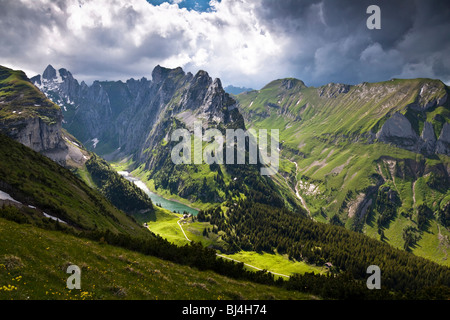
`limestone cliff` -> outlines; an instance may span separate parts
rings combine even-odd
[[[85,161],[82,151],[78,149],[63,131],[62,127],[63,115],[60,107],[51,101],[29,81],[25,73],[0,66],[0,132],[8,136],[30,148],[47,156],[53,160],[63,165],[69,163],[81,163]],[[46,76],[52,76],[52,69],[47,69]]]

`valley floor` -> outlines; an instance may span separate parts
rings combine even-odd
[[[139,220],[143,221],[147,220],[149,230],[178,245],[184,245],[193,240],[201,243],[205,246],[211,246],[216,247],[221,245],[221,237],[211,232],[205,237],[202,233],[205,228],[211,228],[211,224],[204,222],[192,221],[193,218],[183,219],[182,215],[174,213],[162,208],[157,208],[156,213],[150,217],[140,217]],[[260,253],[249,251],[243,251],[233,254],[225,254],[217,250],[217,255],[226,259],[230,259],[244,263],[247,269],[254,271],[261,270],[266,270],[274,274],[275,277],[287,278],[294,274],[315,273],[320,274],[328,272],[324,267],[309,265],[303,262],[293,261],[289,260],[287,256],[278,254]]]

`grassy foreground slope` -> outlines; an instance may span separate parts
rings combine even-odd
[[[87,230],[108,230],[113,233],[120,233],[148,237],[150,233],[132,218],[116,208],[97,191],[92,189],[67,169],[57,164],[48,158],[5,136],[0,135],[0,182],[1,190],[9,194],[16,200],[22,203],[22,207],[32,206],[41,216],[45,213],[58,218],[78,229]]]
[[[0,245],[0,300],[19,299],[64,299],[68,300],[115,299],[215,299],[314,299],[314,296],[280,288],[227,278],[210,271],[202,271],[106,244],[75,237],[59,231],[44,230],[31,225],[20,224],[0,218],[0,231],[2,238]],[[72,264],[81,267],[81,290],[69,290],[65,284],[70,274],[66,273],[67,267]]]

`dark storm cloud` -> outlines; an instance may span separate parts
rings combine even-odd
[[[63,18],[55,12],[52,7],[43,5],[29,6],[24,6],[20,1],[0,0],[0,30],[2,30],[0,41],[0,52],[5,55],[13,53],[19,53],[32,45],[38,45],[43,29],[55,27],[64,31],[65,22]],[[60,8],[64,10],[65,6],[63,1],[54,3]]]
[[[45,66],[49,63],[45,56],[51,55],[51,49],[47,45],[46,33],[52,29],[64,33],[66,29],[65,19],[56,11],[61,11],[66,9],[65,1],[55,1],[50,5],[34,2],[25,6],[19,1],[0,0],[0,64],[10,67],[27,71],[35,69],[36,65]],[[27,76],[35,76],[34,71]]]
[[[353,83],[386,80],[395,76],[416,77],[422,76],[431,77],[439,77],[446,82],[450,80],[448,52],[449,46],[450,18],[448,1],[385,1],[365,0],[361,1],[343,0],[289,0],[283,1],[263,0],[262,5],[257,11],[262,20],[266,22],[272,31],[283,34],[291,40],[291,54],[286,58],[292,63],[297,76],[314,85],[320,85],[331,81]],[[367,19],[370,15],[366,13],[367,6],[377,4],[381,10],[381,30],[369,30],[366,26]]]

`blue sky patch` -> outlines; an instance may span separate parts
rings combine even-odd
[[[146,1],[154,5],[160,5],[165,2],[172,4],[178,3],[179,8],[185,8],[188,10],[193,10],[201,12],[207,12],[212,10],[212,8],[210,5],[210,0],[180,0],[182,1],[176,0],[148,0]]]

